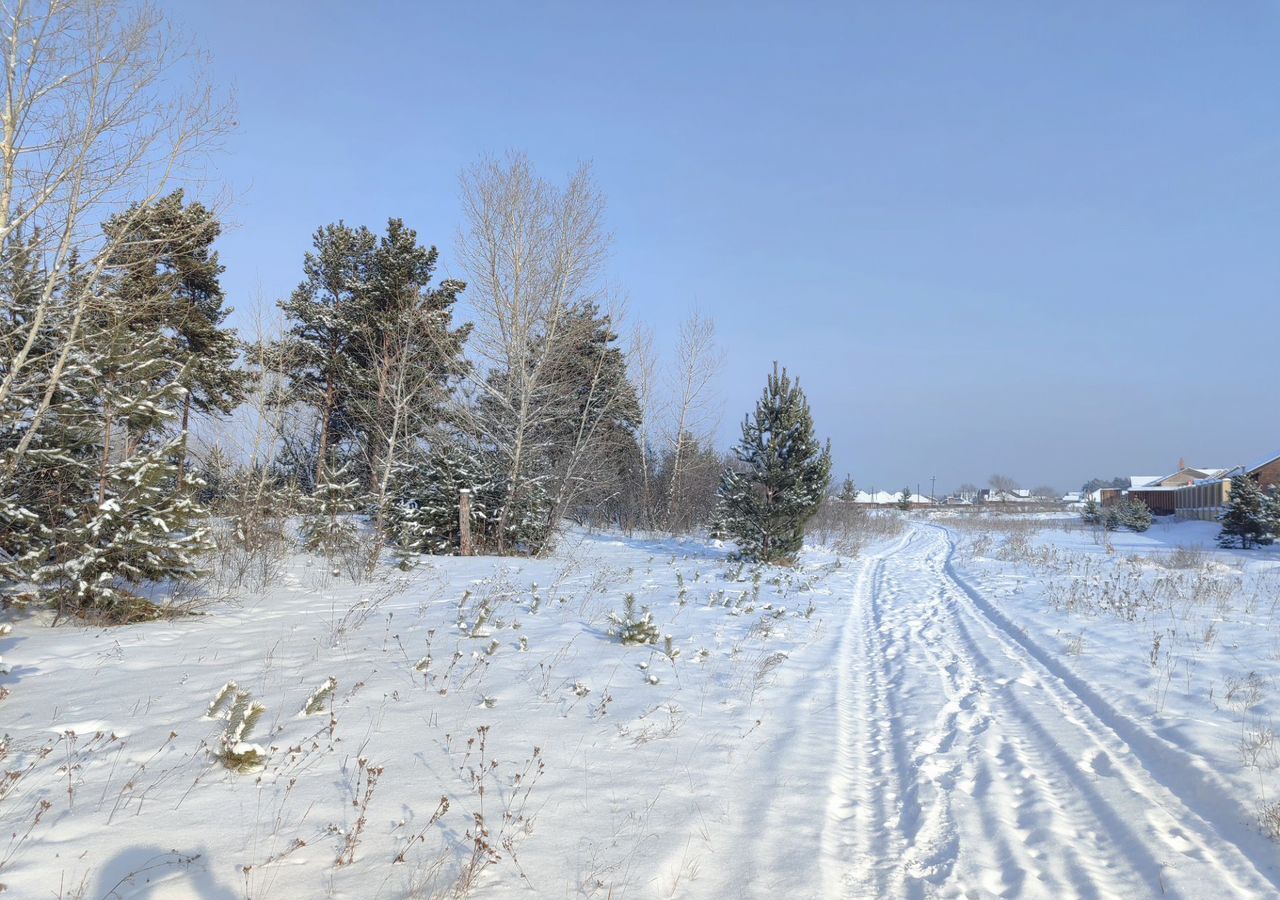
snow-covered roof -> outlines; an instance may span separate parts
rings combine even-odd
[[[902,496],[901,492],[894,493],[883,491],[877,491],[873,493],[858,491],[854,502],[870,504],[891,504],[899,502]],[[927,504],[933,502],[929,497],[917,494],[911,494],[911,502],[919,504]]]
[[[1129,484],[1130,488],[1141,487],[1147,486],[1161,480],[1166,476],[1157,475],[1153,476],[1147,475],[1131,475],[1129,478]]]
[[[1251,473],[1265,466],[1280,460],[1280,455],[1274,455],[1251,466],[1246,467],[1245,472]]]

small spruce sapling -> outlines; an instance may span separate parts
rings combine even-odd
[[[265,764],[266,750],[259,745],[248,741],[250,734],[265,711],[265,706],[252,700],[249,692],[237,690],[228,714],[228,723],[221,739],[221,746],[217,756],[225,767],[237,773],[246,773],[260,770]]]
[[[654,645],[658,643],[660,635],[650,610],[647,606],[637,609],[635,595],[628,593],[625,597],[622,615],[611,612],[608,616],[614,627],[609,632],[611,636],[618,637],[622,644]]]
[[[337,685],[336,677],[330,676],[309,696],[302,709],[302,715],[308,716],[323,712],[326,702],[334,695]]]
[[[357,537],[356,527],[350,516],[357,508],[358,481],[348,475],[348,465],[325,467],[314,492],[306,501],[307,514],[301,526],[301,534],[305,549],[332,558],[350,549],[355,545]]]
[[[1095,525],[1102,524],[1103,518],[1103,512],[1097,501],[1091,495],[1086,501],[1081,512],[1081,520],[1086,524]]]
[[[1133,498],[1122,503],[1120,509],[1121,524],[1130,530],[1139,533],[1147,531],[1153,523],[1153,516],[1146,504],[1141,499]]]

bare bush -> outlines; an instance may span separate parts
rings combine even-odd
[[[843,555],[856,556],[866,544],[900,535],[905,527],[904,519],[893,511],[867,510],[851,502],[830,498],[821,505],[809,524],[810,538],[816,543],[830,548]]]

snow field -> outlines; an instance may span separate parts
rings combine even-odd
[[[295,557],[269,591],[212,607],[206,616],[117,629],[49,628],[23,618],[3,641],[5,758],[0,810],[6,835],[0,878],[15,896],[309,897],[1272,897],[1280,881],[1275,833],[1280,752],[1271,723],[1280,668],[1280,554],[1212,548],[1213,525],[1163,522],[1144,535],[1099,533],[1050,518],[936,516],[865,546],[856,558],[809,548],[795,568],[745,566],[705,543],[572,534],[549,560],[430,558],[415,570],[354,585],[311,557]],[[232,772],[226,751],[261,753]],[[266,708],[253,727],[240,727],[255,702]]]
[[[847,562],[825,551],[811,551],[795,569],[752,569],[699,542],[620,540],[575,534],[548,560],[431,558],[414,570],[358,585],[337,576],[321,560],[298,556],[268,592],[211,608],[205,616],[116,629],[46,628],[38,618],[22,619],[6,642],[5,769],[22,773],[5,784],[0,809],[8,835],[0,878],[15,896],[35,896],[54,884],[66,895],[143,895],[160,883],[164,896],[414,896],[669,895],[696,881],[749,786],[736,784],[737,767],[780,735],[771,700],[798,677],[787,662],[824,634],[837,598],[830,580]],[[628,593],[650,609],[663,637],[656,645],[626,646],[608,632]],[[265,709],[252,731],[227,745],[230,709],[209,710],[228,683]],[[221,758],[251,746],[264,760],[233,773]]]

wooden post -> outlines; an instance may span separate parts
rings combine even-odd
[[[463,488],[459,492],[459,518],[460,540],[460,555],[465,556],[474,555],[471,531],[471,490]]]

